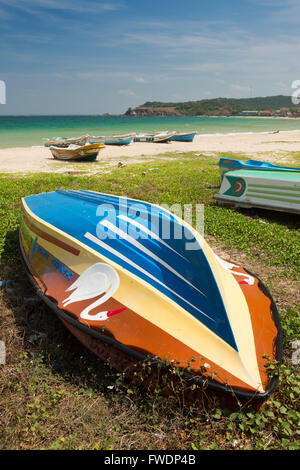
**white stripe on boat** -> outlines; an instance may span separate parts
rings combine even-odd
[[[170,246],[162,239],[156,234],[141,224],[135,221],[135,220],[124,215],[120,215],[117,217],[135,226],[148,235],[153,239],[158,241],[165,246],[181,257],[186,260],[186,258],[179,253]]]
[[[215,323],[217,322],[204,312],[195,306],[187,300],[179,295],[178,293],[174,291],[169,287],[160,281],[141,267],[119,252],[90,233],[88,232],[83,236],[103,248],[124,261],[145,275],[161,285],[167,290],[182,300],[200,313],[208,318]]]
[[[167,269],[186,283],[191,287],[197,291],[203,296],[207,299],[207,296],[182,276],[168,264],[161,259],[128,234],[112,224],[112,223],[106,220],[99,222],[107,228],[118,235],[125,240],[133,245],[137,248],[145,253],[154,260],[162,265]]]

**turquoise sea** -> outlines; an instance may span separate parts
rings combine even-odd
[[[96,135],[106,135],[125,134],[131,132],[141,133],[145,132],[172,131],[195,131],[199,134],[224,134],[247,133],[300,130],[300,120],[275,118],[245,118],[233,117],[229,118],[217,117],[139,117],[114,116],[0,116],[0,148],[43,145],[43,138],[60,137],[74,137],[85,134]]]

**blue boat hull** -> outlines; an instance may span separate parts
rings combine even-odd
[[[120,145],[118,146],[125,145],[129,145],[133,140],[133,136],[124,137],[110,136],[104,137],[106,136],[93,137],[95,136],[90,136],[89,139],[89,143],[92,144],[102,142],[106,145]]]
[[[127,139],[121,139],[117,141],[113,140],[105,139],[105,144],[108,145],[128,145],[132,142],[133,138],[134,137],[131,137]]]
[[[246,162],[240,160],[221,158],[219,162],[219,167],[222,180],[225,172],[244,169],[249,170],[253,169],[254,170],[275,170],[280,171],[284,170],[289,171],[300,171],[300,168],[288,167],[280,166],[267,162],[255,160],[249,160]]]
[[[193,133],[189,134],[178,134],[174,136],[172,140],[176,141],[187,142],[191,142],[193,141],[196,134],[197,133]]]

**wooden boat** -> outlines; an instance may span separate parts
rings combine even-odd
[[[124,145],[128,145],[133,141],[135,134],[128,134],[124,135],[106,136],[89,136],[89,143],[93,144],[94,143],[105,143],[105,145],[120,145],[118,146]]]
[[[163,143],[170,142],[176,133],[177,132],[162,132],[164,133],[150,134],[138,134],[134,139],[135,142],[144,142],[159,143]]]
[[[222,183],[219,194],[214,196],[219,204],[237,207],[256,207],[294,213],[300,213],[300,171],[291,171],[275,169],[265,169],[263,170],[241,170],[231,171],[224,173]]]
[[[265,400],[277,384],[277,377],[270,378],[265,368],[267,359],[281,361],[281,328],[276,307],[269,293],[258,278],[237,264],[224,261],[217,257],[201,236],[190,226],[164,209],[148,203],[89,191],[58,191],[22,198],[23,214],[20,229],[20,248],[28,274],[39,295],[78,339],[94,353],[118,369],[139,375],[146,365],[154,369],[162,364],[175,365],[189,382],[210,388],[214,391],[260,401]]]
[[[172,139],[174,141],[188,142],[192,142],[197,134],[196,132],[182,133],[180,133],[176,132]]]
[[[95,161],[101,149],[105,147],[104,144],[88,144],[83,146],[71,145],[65,148],[53,146],[50,147],[50,150],[54,158],[59,160],[84,161]]]
[[[90,144],[103,143],[104,145],[105,141],[105,136],[89,136],[88,143]]]
[[[245,162],[240,160],[231,159],[225,158],[221,158],[219,162],[219,166],[221,177],[222,179],[224,174],[228,171],[239,170],[263,170],[284,171],[282,170],[289,171],[300,171],[300,168],[281,166],[276,165],[269,162],[262,161],[256,160],[249,160]]]
[[[88,135],[84,135],[84,136],[74,138],[70,138],[58,137],[50,139],[44,139],[45,143],[44,144],[45,147],[55,146],[64,148],[67,147],[72,144],[82,146],[86,144],[88,140],[89,136]]]

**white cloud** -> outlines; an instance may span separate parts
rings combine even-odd
[[[37,28],[32,28],[30,22],[17,28],[15,21],[2,22],[4,25],[0,32],[8,44],[2,52],[6,69],[20,78],[28,73],[37,78],[42,71],[45,78],[41,78],[41,89],[48,76],[54,82],[53,90],[76,90],[76,94],[82,93],[88,95],[99,91],[105,100],[109,96],[112,103],[156,100],[166,101],[192,99],[217,96],[248,96],[253,87],[253,96],[267,94],[289,94],[289,85],[293,80],[300,79],[300,67],[298,59],[300,53],[299,32],[280,24],[280,14],[286,22],[297,13],[297,22],[300,17],[300,1],[286,0],[255,0],[257,5],[271,8],[257,10],[267,12],[265,16],[259,17],[255,23],[234,23],[233,19],[212,22],[181,19],[170,20],[165,16],[155,21],[145,16],[141,19],[120,15],[97,15],[96,13],[114,12],[130,3],[117,0],[0,0],[0,18],[2,13],[12,15],[20,11],[34,14]],[[46,53],[47,59],[41,66],[41,59]],[[98,24],[99,18],[104,18],[100,28]],[[17,40],[24,47],[16,47]]]
[[[252,0],[252,2],[256,4],[261,6],[270,8],[270,12],[266,16],[266,22],[280,23],[300,24],[300,4],[299,0]]]
[[[22,10],[27,11],[32,13],[35,10],[65,10],[84,13],[84,12],[93,13],[118,10],[123,7],[123,4],[119,2],[101,2],[93,0],[23,0],[0,0],[0,5],[12,7]]]
[[[230,84],[230,88],[236,91],[241,92],[248,92],[248,94],[251,90],[251,88],[247,86],[244,86],[232,84],[231,86]]]
[[[145,73],[143,76],[135,73],[129,72],[122,70],[113,70],[115,71],[107,70],[100,70],[102,71],[84,72],[76,72],[76,76],[80,79],[87,80],[98,80],[106,78],[122,79],[126,79],[142,84],[147,84],[152,77],[153,80],[154,76],[153,74],[151,77],[145,78]]]
[[[240,85],[236,84],[232,84],[229,86],[230,90],[233,90],[234,94],[234,96],[238,98],[241,97],[251,97],[253,91],[251,87],[247,86]]]
[[[163,32],[135,32],[125,33],[122,38],[122,45],[133,45],[139,47],[143,45],[157,48],[160,50],[167,50],[176,54],[181,53],[209,52],[211,49],[219,52],[228,48],[236,48],[242,46],[250,37],[245,31],[235,30],[237,31],[231,30],[231,34],[213,32],[205,34],[201,34],[197,32],[192,32],[189,34],[184,34],[177,31],[167,34]]]
[[[122,90],[118,90],[118,92],[120,95],[131,96],[136,96],[136,95],[132,90],[126,89],[120,89]]]
[[[143,83],[145,84],[149,82],[145,79],[146,78],[136,76],[134,76],[134,80],[138,83]]]

